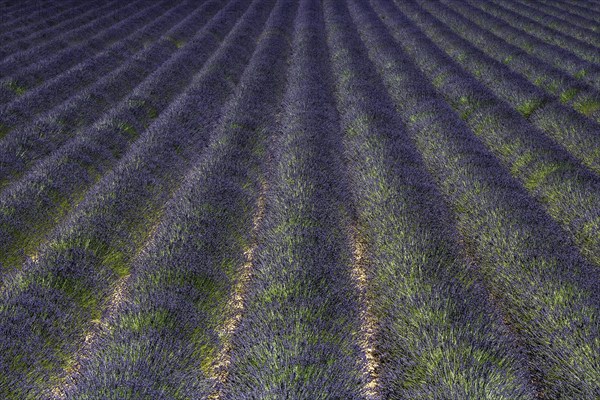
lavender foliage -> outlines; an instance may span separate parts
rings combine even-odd
[[[600,393],[600,3],[596,0],[343,0],[189,0],[167,1],[0,0],[0,399],[362,399],[599,399]]]

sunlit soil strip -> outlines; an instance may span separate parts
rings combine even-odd
[[[258,234],[265,212],[265,202],[267,187],[266,181],[262,180],[259,197],[257,203],[257,209],[253,219],[253,225],[251,235],[252,244],[244,253],[245,261],[241,268],[239,277],[233,288],[232,294],[227,304],[226,309],[230,313],[224,324],[222,331],[219,335],[221,339],[222,343],[219,353],[217,355],[211,372],[216,383],[214,391],[207,398],[211,400],[217,400],[221,399],[224,385],[228,378],[231,361],[232,345],[232,337],[238,328],[241,321],[245,307],[244,301],[253,273],[255,252],[258,244],[257,239]]]
[[[366,272],[366,246],[360,235],[356,226],[352,226],[350,232],[353,256],[353,263],[351,271],[351,277],[359,293],[359,315],[361,323],[359,344],[366,360],[365,371],[365,381],[364,390],[366,398],[370,400],[377,400],[381,399],[379,374],[379,362],[375,354],[375,338],[377,326],[367,294],[368,280]]]
[[[105,310],[104,317],[98,320],[91,320],[94,326],[86,333],[83,345],[81,349],[74,359],[74,364],[67,367],[66,373],[66,377],[62,378],[60,383],[51,390],[54,399],[67,399],[67,394],[74,385],[75,381],[74,378],[80,370],[82,361],[91,354],[93,347],[98,340],[103,331],[110,329],[108,322],[110,318],[119,308],[125,298],[125,291],[131,275],[129,274],[119,279],[113,292],[110,297],[108,305]]]
[[[67,399],[67,394],[75,386],[75,378],[80,370],[82,362],[92,354],[94,345],[97,343],[103,332],[110,330],[109,321],[118,311],[126,298],[126,290],[132,274],[128,274],[119,278],[113,291],[110,296],[106,307],[103,311],[101,319],[91,320],[92,326],[85,334],[84,343],[73,359],[73,364],[69,364],[65,370],[65,376],[61,377],[60,381],[55,387],[51,389],[51,393],[54,399]],[[152,227],[147,235],[147,240],[145,244],[136,254],[133,260],[147,248],[151,244],[160,223],[161,219],[157,218]]]

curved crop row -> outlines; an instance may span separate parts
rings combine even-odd
[[[564,71],[573,77],[581,80],[600,90],[600,66],[586,61],[557,46],[543,41],[521,30],[515,28],[496,17],[486,13],[480,9],[472,5],[462,1],[452,1],[454,2],[443,1],[448,7],[458,12],[480,27],[493,33],[507,42],[516,46],[545,62],[559,69]]]
[[[216,358],[227,339],[221,332],[231,310],[227,306],[235,286],[240,279],[245,252],[250,251],[256,215],[260,214],[262,163],[265,141],[273,132],[272,109],[278,102],[286,67],[286,55],[289,51],[288,35],[293,17],[293,3],[283,0],[276,6],[261,38],[260,43],[241,82],[237,93],[227,105],[207,151],[189,173],[182,187],[167,205],[165,215],[152,241],[134,263],[134,272],[129,280],[127,295],[120,309],[106,321],[107,328],[95,348],[90,350],[66,397],[82,399],[91,398],[119,399],[133,395],[160,397],[206,398],[215,391],[216,382],[214,368]],[[142,354],[151,355],[144,362],[139,358]],[[103,372],[101,377],[96,372],[100,368]]]
[[[473,0],[464,0],[488,13],[501,19],[507,24],[530,34],[547,43],[553,44],[562,48],[566,51],[570,52],[585,60],[596,64],[600,63],[600,50],[596,47],[546,27],[527,17],[519,14],[508,9],[500,4],[501,0],[490,2],[473,2]]]
[[[3,33],[9,33],[15,30],[23,29],[38,23],[40,19],[44,20],[49,18],[62,8],[68,8],[70,4],[74,3],[78,0],[65,1],[67,2],[53,1],[46,1],[42,3],[31,1],[25,1],[19,2],[12,7],[6,6],[2,13],[5,18],[0,21],[0,25]]]
[[[345,399],[360,399],[363,376],[360,349],[354,337],[358,325],[357,298],[350,276],[351,251],[345,228],[348,210],[344,203],[346,195],[340,173],[341,162],[339,153],[337,116],[328,78],[327,48],[320,0],[305,0],[300,3],[295,28],[292,59],[281,119],[281,133],[273,144],[273,166],[268,181],[263,229],[259,231],[253,278],[247,293],[244,315],[234,336],[230,370],[220,399],[257,398],[324,399],[334,396]]]
[[[118,2],[111,7],[105,6],[94,13],[95,18],[87,23],[60,35],[49,41],[22,51],[11,54],[0,62],[0,77],[3,79],[18,71],[22,71],[26,67],[43,65],[43,63],[54,62],[65,60],[65,69],[77,62],[77,53],[81,54],[87,44],[95,38],[101,38],[109,33],[114,24],[130,16],[132,12],[139,9],[141,1],[134,1],[133,3],[117,6]],[[69,56],[74,56],[73,64],[69,64]],[[28,89],[17,87],[13,89],[22,91]],[[152,7],[152,4],[146,4],[145,7]]]
[[[477,269],[463,258],[449,212],[395,111],[394,105],[368,57],[366,48],[353,26],[368,26],[370,22],[360,5],[351,4],[354,22],[342,3],[329,1],[327,14],[334,70],[337,76],[338,90],[338,104],[345,133],[345,152],[348,164],[361,234],[364,238],[369,267],[365,286],[375,322],[375,349],[380,367],[374,371],[380,382],[374,389],[383,399],[457,398],[532,399],[533,395],[521,357],[507,327],[502,325],[501,315],[489,300],[489,295],[474,276]],[[365,32],[366,45],[378,44],[376,38]]]
[[[574,27],[588,30],[597,34],[600,32],[600,28],[596,22],[588,14],[584,16],[572,12],[572,9],[567,6],[563,3],[557,3],[551,0],[539,0],[536,4],[539,10],[562,21],[562,23],[570,25]]]
[[[457,66],[421,32],[415,29],[406,29],[403,33],[412,57],[447,101],[470,127],[521,182],[544,205],[547,210],[572,236],[588,258],[600,266],[600,253],[598,231],[600,227],[600,209],[596,206],[600,200],[600,180],[598,176],[585,169],[570,155],[530,125],[522,115],[497,99],[483,86]],[[584,139],[577,139],[581,132],[593,135],[594,129],[584,130],[577,129],[575,118],[559,118],[555,113],[557,107],[546,104],[540,110],[536,110],[530,118],[543,128],[555,120],[556,127],[570,126],[570,130],[557,129],[551,133],[573,136],[559,141],[570,150],[575,146],[585,143]],[[422,10],[408,2],[403,2],[400,8],[413,19],[397,17],[406,26],[427,16]],[[522,92],[524,97],[530,93],[521,91],[509,81],[504,93],[514,89],[513,96]],[[588,150],[596,153],[600,145],[591,144]],[[495,81],[486,81],[490,85],[499,84],[500,74]],[[431,21],[426,26],[439,26],[439,22]],[[419,51],[413,51],[415,42],[419,44]],[[591,136],[591,143],[600,138]]]
[[[382,19],[364,11],[371,23],[360,25],[370,31],[374,42],[367,45],[373,61],[380,72],[400,114],[421,153],[425,162],[455,213],[459,230],[470,253],[479,265],[485,284],[506,317],[507,322],[526,350],[530,368],[534,373],[538,394],[550,398],[569,398],[592,399],[598,396],[600,340],[599,297],[599,270],[584,261],[559,227],[546,216],[518,182],[511,178],[498,161],[469,130],[464,123],[438,95],[398,44],[405,50],[414,47],[406,42],[406,35],[415,29],[399,18],[399,12],[389,2],[373,1]],[[393,32],[395,42],[386,28]]]
[[[128,153],[127,157],[98,183],[66,221],[59,225],[36,257],[29,260],[22,271],[5,279],[0,298],[0,331],[3,339],[0,343],[0,369],[7,372],[1,376],[0,388],[6,398],[36,398],[51,385],[57,384],[59,371],[75,362],[74,354],[92,321],[100,317],[111,287],[130,273],[131,261],[148,236],[145,227],[160,218],[161,208],[179,184],[191,162],[205,149],[209,133],[217,122],[219,111],[235,87],[252,53],[262,25],[269,15],[270,4],[258,1],[240,18],[241,3],[230,8],[227,16],[237,21],[235,28],[183,95],[158,119],[149,127],[148,132]]]
[[[39,85],[32,85],[31,89],[11,99],[5,99],[8,103],[0,106],[0,125],[4,136],[10,134],[13,129],[30,125],[30,121],[42,112],[53,115],[53,108],[58,107],[71,98],[87,90],[101,78],[110,74],[128,61],[131,56],[135,56],[136,52],[142,51],[146,39],[152,39],[151,29],[159,15],[167,11],[158,6],[151,9],[143,11],[122,22],[127,29],[121,32],[124,36],[122,40],[107,49],[64,71],[62,65],[47,64],[35,73],[30,71],[23,74],[31,80],[40,79],[47,73],[54,77]],[[120,30],[120,24],[116,24],[115,29]],[[60,120],[60,116],[54,115],[55,119]]]
[[[599,91],[587,84],[559,70],[528,54],[524,51],[476,25],[462,15],[445,5],[437,2],[422,3],[422,7],[442,22],[455,33],[490,57],[503,64],[508,68],[526,77],[532,83],[550,94],[564,104],[568,104],[580,113],[593,118],[600,122],[600,95]],[[458,59],[461,60],[467,58],[469,54],[474,54],[473,50],[467,50],[459,54]],[[509,76],[502,72],[504,80],[511,80]],[[482,78],[490,78],[486,74],[480,73]],[[480,60],[480,56],[474,55],[475,59]],[[503,68],[496,67],[500,72]]]
[[[3,30],[0,40],[1,45],[0,49],[0,59],[17,52],[24,51],[33,46],[50,40],[54,37],[59,35],[69,30],[74,29],[91,20],[97,15],[98,11],[102,12],[106,6],[102,7],[104,3],[100,2],[93,5],[78,2],[77,0],[69,2],[61,2],[61,6],[55,8],[64,9],[60,12],[54,9],[46,11],[49,15],[40,21],[37,15],[31,24],[25,25],[20,24],[13,30]],[[70,3],[74,3],[72,7]]]
[[[86,38],[86,34],[77,35],[79,29],[85,30],[88,26],[93,27],[102,19],[97,15],[92,20],[83,26],[73,30],[74,34],[72,38],[66,33],[57,37],[53,40],[47,41],[27,51],[14,53],[0,61],[0,105],[5,105],[18,98],[34,87],[43,84],[44,78],[36,79],[33,74],[45,74],[48,79],[94,54],[94,52],[79,51],[80,46],[72,46],[79,41]],[[92,30],[89,36],[100,35],[110,30],[110,21],[104,20],[103,29],[99,33]],[[25,79],[33,87],[28,87],[25,82],[21,82],[10,76],[16,73],[21,79]],[[5,129],[0,125],[0,137]],[[117,14],[118,9],[108,15]],[[74,57],[76,59],[71,63],[70,57]],[[44,52],[44,46],[50,47]],[[110,9],[114,7],[105,6]],[[79,59],[76,58],[79,52]],[[95,49],[99,51],[103,49]]]
[[[594,18],[593,10],[589,7],[585,8],[581,11],[578,12],[578,5],[570,4],[566,1],[546,0],[538,0],[538,3],[542,3],[544,5],[553,7],[570,22],[577,21],[577,23],[581,23],[585,26],[595,31],[600,31],[600,28]],[[597,14],[596,18],[600,16]]]
[[[182,22],[181,18],[184,13],[194,15],[191,9],[185,7],[172,9],[144,28],[137,44],[129,48],[128,41],[119,44],[123,51],[115,53],[111,51],[106,53],[99,62],[92,61],[73,68],[37,90],[14,107],[22,109],[21,119],[35,118],[11,130],[5,125],[4,137],[0,141],[0,187],[24,172],[24,165],[43,156],[102,116],[103,112],[107,111],[171,57],[178,47],[171,42],[172,35],[177,33],[187,39],[195,28],[194,23],[202,25],[202,14],[200,20],[186,18]],[[38,115],[31,111],[32,107],[48,108],[48,103],[51,99],[60,104]],[[90,85],[83,85],[80,92],[70,93],[77,90],[79,85],[67,85],[71,79],[92,81]],[[115,68],[104,76],[97,74],[109,68]],[[152,45],[142,47],[142,41],[154,41]],[[175,27],[170,28],[175,21],[179,22]],[[197,9],[201,11],[208,7],[202,6]],[[167,29],[166,37],[161,37]],[[131,51],[131,57],[125,57]],[[186,30],[181,33],[182,26]],[[37,100],[35,95],[41,95]]]
[[[0,123],[5,131],[27,121],[37,113],[48,110],[94,82],[97,78],[109,73],[123,63],[132,55],[144,46],[144,39],[149,33],[144,29],[171,8],[168,2],[163,2],[141,10],[132,14],[127,18],[113,25],[109,31],[101,37],[97,37],[97,42],[88,49],[80,48],[76,51],[77,55],[73,54],[72,50],[80,46],[72,46],[66,52],[65,57],[59,57],[52,61],[45,61],[39,62],[29,68],[25,68],[14,75],[3,80],[2,86],[17,85],[22,92],[14,91],[14,97],[3,99],[3,103]],[[101,48],[110,43],[114,43],[103,50],[99,51],[95,50]]]
[[[12,54],[0,62],[0,75],[4,92],[9,89],[19,96],[27,92],[29,88],[22,85],[10,78],[12,75],[30,69],[44,69],[46,64],[57,67],[59,72],[64,70],[99,52],[120,38],[120,31],[113,28],[117,23],[127,19],[147,8],[155,8],[154,4],[146,2],[140,11],[140,0],[103,13],[92,21],[76,29],[59,36],[52,40],[39,46],[35,46],[25,51]],[[37,85],[41,84],[38,80]]]
[[[510,10],[537,22],[542,28],[544,32],[549,35],[554,35],[556,31],[577,39],[590,45],[596,47],[600,52],[600,33],[590,29],[577,26],[547,11],[541,7],[529,5],[521,0],[512,0],[508,1],[498,0],[497,3]]]
[[[21,138],[34,138],[35,141],[27,141],[29,149],[29,160],[18,152],[1,171],[5,173],[19,174],[37,158],[53,147],[58,147],[50,156],[35,164],[30,171],[2,192],[0,200],[4,212],[0,214],[0,230],[2,255],[0,262],[4,264],[4,269],[18,266],[37,246],[54,223],[77,204],[88,188],[118,161],[125,153],[129,146],[139,138],[139,132],[145,132],[154,119],[160,116],[172,101],[191,81],[194,75],[221,43],[212,35],[225,35],[236,21],[226,14],[236,9],[233,2],[195,35],[189,43],[149,76],[129,95],[96,123],[60,147],[66,132],[57,128],[55,137],[50,135],[41,142],[37,137],[35,129],[27,131]],[[208,2],[180,26],[174,28],[180,41],[193,33],[185,32],[179,28],[193,29],[188,23],[201,25],[218,11],[219,2]],[[174,45],[165,39],[161,47],[169,48]],[[176,71],[181,71],[181,65],[187,65],[187,69],[174,75]]]

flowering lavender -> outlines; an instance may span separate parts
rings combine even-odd
[[[600,53],[599,48],[567,35],[558,32],[512,10],[504,5],[504,0],[499,0],[491,3],[483,2],[476,2],[476,6],[488,13],[502,19],[507,24],[524,31],[542,40],[562,48],[570,52],[583,59],[596,64],[600,63]]]
[[[41,61],[42,57],[47,57],[51,56],[51,60],[59,60],[67,54],[76,55],[87,48],[81,45],[69,46],[70,41],[78,42],[82,41],[86,44],[86,40],[90,40],[97,36],[102,38],[102,33],[105,33],[111,29],[113,24],[130,16],[132,11],[138,7],[141,2],[137,1],[133,3],[117,6],[119,3],[115,2],[103,7],[102,12],[93,14],[92,20],[72,30],[65,32],[54,39],[43,43],[25,50],[12,53],[0,62],[0,75],[4,77],[21,69],[25,66]],[[66,60],[66,66],[70,60]],[[76,62],[77,58],[72,61]]]
[[[596,32],[594,27],[583,27],[575,25],[570,21],[563,18],[564,12],[557,13],[541,7],[534,7],[529,5],[521,0],[512,0],[510,1],[500,1],[499,4],[506,9],[513,11],[517,14],[526,17],[532,27],[542,34],[542,40],[548,35],[554,35],[559,32],[566,37],[573,37],[592,46],[599,47],[600,43],[600,33]],[[532,21],[536,21],[535,25]]]
[[[260,181],[264,179],[263,154],[272,126],[273,115],[269,112],[282,92],[294,3],[283,0],[276,5],[265,27],[258,46],[235,94],[224,108],[223,117],[212,134],[211,144],[187,175],[182,186],[167,204],[165,214],[151,242],[134,262],[133,273],[129,281],[126,297],[118,313],[107,318],[108,329],[82,362],[81,371],[70,379],[74,383],[66,391],[66,398],[122,398],[124,393],[136,393],[147,397],[159,392],[164,397],[179,395],[189,398],[206,398],[217,392],[220,372],[217,368],[229,338],[224,326],[230,318],[227,307],[237,282],[242,279],[240,271],[245,262],[244,252],[252,246],[252,233],[262,194]],[[151,357],[141,360],[136,355],[141,351],[151,353]]]
[[[479,27],[463,16],[445,5],[438,3],[422,3],[423,7],[447,26],[455,33],[471,43],[487,55],[500,62],[508,68],[526,77],[528,81],[552,95],[557,100],[564,104],[568,104],[583,115],[590,116],[600,122],[600,94],[596,88],[557,69],[542,62],[537,58],[498,37],[486,30]],[[484,73],[479,76],[489,79]],[[505,74],[502,79],[508,79]]]
[[[20,12],[7,10],[3,12],[4,17],[0,37],[0,41],[5,44],[0,51],[0,57],[39,43],[61,33],[64,29],[68,29],[76,26],[86,17],[81,15],[87,13],[92,15],[96,10],[88,4],[81,3],[76,0],[57,2],[48,1],[28,9],[24,7]],[[98,2],[96,7],[102,6],[103,2]]]
[[[582,166],[567,152],[526,121],[523,115],[489,93],[487,87],[480,84],[455,64],[435,46],[431,45],[415,52],[413,46],[407,46],[420,68],[424,71],[444,97],[468,124],[474,133],[481,137],[498,158],[504,161],[513,175],[517,176],[526,188],[538,198],[550,214],[560,222],[578,244],[590,261],[599,264],[598,239],[596,232],[600,210],[596,205],[600,199],[600,182],[597,176]],[[560,143],[568,142],[578,146],[577,137],[589,136],[592,141],[596,140],[593,129],[574,129],[578,119],[564,121],[565,109],[556,110],[556,104],[549,103],[541,106],[528,119],[543,128],[553,123],[557,127],[569,126],[571,128],[559,130],[565,140]],[[407,43],[427,43],[429,38],[417,31],[401,32]],[[409,3],[404,3],[403,8],[408,15],[418,14],[426,19],[426,14]],[[402,18],[403,26],[409,26],[411,20]],[[583,125],[592,123],[584,119],[578,121]],[[440,73],[440,67],[446,68]],[[397,31],[398,38],[401,33]]]
[[[202,0],[158,1],[0,0],[0,399],[309,399],[600,399],[600,41],[598,0],[342,0]]]
[[[600,89],[600,66],[580,58],[564,49],[533,36],[508,24],[503,20],[485,12],[471,4],[462,1],[458,2],[449,2],[443,0],[449,7],[456,10],[479,26],[489,31],[510,43],[537,57],[541,60],[555,67],[568,73],[575,78],[582,80],[593,86],[597,89]]]
[[[239,20],[217,52],[195,78],[190,86],[148,130],[117,166],[94,186],[73,214],[56,228],[42,247],[38,256],[30,259],[22,271],[5,279],[0,300],[3,306],[0,312],[0,331],[8,340],[1,342],[0,368],[4,371],[0,388],[9,388],[17,393],[40,393],[57,382],[60,369],[69,365],[91,322],[99,317],[112,285],[130,273],[130,261],[149,236],[144,225],[160,218],[162,206],[177,187],[190,163],[206,147],[209,133],[218,120],[219,111],[238,81],[253,51],[261,25],[255,23],[268,16],[270,5],[260,2],[250,9],[247,17]],[[225,15],[235,21],[245,7],[244,1],[233,3]],[[52,315],[64,320],[64,324],[52,324]]]
[[[528,366],[538,386],[537,393],[551,398],[570,397],[591,399],[597,397],[600,386],[598,379],[598,337],[600,330],[598,315],[598,269],[585,261],[557,225],[550,219],[473,134],[418,70],[404,50],[409,42],[398,32],[402,27],[407,34],[413,27],[398,23],[399,11],[388,2],[376,1],[376,8],[385,18],[379,19],[367,10],[361,9],[362,20],[354,22],[363,28],[363,37],[392,97],[428,168],[435,177],[442,191],[454,210],[458,226],[470,254],[480,265],[485,284],[506,316],[507,322],[525,347],[525,354],[529,357]],[[386,28],[391,29],[398,44],[393,40]]]
[[[35,127],[15,137],[14,147],[9,140],[1,153],[8,164],[1,171],[10,176],[24,174],[22,178],[7,188],[0,196],[0,203],[8,212],[1,216],[2,224],[1,234],[4,257],[0,261],[7,267],[18,266],[25,255],[37,247],[47,231],[52,227],[52,221],[60,219],[66,212],[80,202],[86,191],[124,155],[128,147],[135,142],[151,123],[160,115],[176,96],[193,79],[195,68],[177,74],[177,78],[170,77],[181,68],[180,63],[194,63],[190,66],[201,67],[219,45],[211,33],[227,33],[235,23],[235,18],[227,16],[226,11],[235,10],[235,3],[231,4],[192,37],[189,44],[176,53],[151,74],[126,97],[97,122],[63,145],[59,146],[67,133],[57,129],[56,136],[48,134],[46,140],[37,140],[29,145],[31,154],[37,148],[47,151],[53,147],[58,147],[50,156],[35,164],[27,174],[26,154],[17,153],[20,140],[31,140],[37,136]],[[182,26],[175,27],[172,34],[181,41],[192,36],[192,26],[210,19],[219,9],[219,2],[207,2]],[[164,40],[156,50],[176,47],[168,40]],[[48,173],[55,177],[49,185],[47,180]],[[39,222],[39,216],[45,214],[45,218]]]
[[[244,312],[238,331],[234,334],[231,367],[221,399],[255,399],[264,398],[323,399],[330,398],[357,399],[363,396],[360,348],[354,334],[358,328],[357,298],[350,275],[351,251],[346,233],[348,209],[345,200],[347,194],[344,176],[341,171],[338,125],[327,60],[327,48],[321,5],[319,1],[305,0],[300,2],[294,30],[293,51],[280,123],[280,132],[273,142],[273,165],[269,176],[264,218],[255,255],[253,279],[247,292]]]
[[[534,398],[523,358],[518,355],[519,347],[508,328],[501,323],[502,314],[489,298],[477,274],[476,266],[464,256],[452,224],[452,218],[396,112],[393,103],[367,55],[367,51],[354,27],[366,23],[363,19],[353,22],[344,5],[330,0],[327,15],[334,70],[338,80],[338,103],[345,131],[345,144],[361,235],[364,239],[368,261],[367,297],[372,303],[376,349],[374,375],[378,381],[373,390],[384,398],[477,398],[527,399]]]

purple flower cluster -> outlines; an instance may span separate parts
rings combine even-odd
[[[54,230],[35,258],[30,259],[21,271],[5,280],[1,296],[0,331],[6,340],[1,342],[0,368],[3,372],[0,388],[9,388],[16,393],[25,393],[55,383],[62,368],[68,365],[90,326],[90,321],[99,317],[113,284],[130,273],[130,261],[148,237],[145,226],[162,215],[161,208],[178,186],[191,162],[205,149],[212,129],[217,122],[221,108],[237,84],[251,55],[261,28],[256,22],[268,18],[269,4],[256,3],[247,19],[239,19],[247,5],[248,1],[235,1],[218,14],[226,28],[235,22],[235,27],[225,39],[217,51],[195,77],[191,84],[147,130],[128,151],[124,158],[91,189],[76,210]],[[11,368],[16,360],[20,360],[22,368]]]
[[[159,1],[0,0],[0,399],[309,399],[600,399],[600,101],[600,3],[596,0],[432,0],[203,0]]]
[[[382,18],[378,19],[366,10],[361,10],[362,22],[355,25],[362,27],[372,59],[376,64],[426,164],[454,211],[459,232],[463,235],[467,249],[479,265],[486,286],[500,306],[509,325],[522,342],[529,360],[527,364],[539,386],[538,393],[547,393],[551,398],[570,397],[591,399],[597,397],[600,389],[598,365],[598,338],[600,334],[598,268],[586,262],[561,229],[539,206],[470,130],[421,73],[405,50],[412,55],[425,50],[427,41],[419,41],[419,48],[412,42],[410,33],[419,31],[409,24],[394,5],[382,0],[376,2],[376,9]],[[442,90],[449,90],[464,82],[447,79]]]
[[[182,186],[167,204],[165,214],[152,240],[133,263],[133,272],[127,290],[129,294],[117,314],[108,317],[109,327],[87,359],[83,360],[81,372],[72,377],[73,385],[66,398],[123,398],[133,395],[166,398],[181,396],[188,398],[206,398],[218,389],[215,369],[224,340],[231,340],[222,334],[222,327],[228,317],[227,305],[245,258],[244,253],[253,240],[251,233],[261,189],[260,181],[264,178],[262,152],[273,129],[273,116],[270,112],[276,105],[282,91],[290,46],[289,35],[293,20],[293,1],[281,1],[274,8],[266,24],[255,52],[235,94],[225,106],[221,120],[213,132],[210,145],[187,174]],[[250,11],[243,21],[258,21],[257,16]],[[152,355],[140,359],[139,353]]]
[[[365,238],[368,257],[368,296],[371,300],[375,323],[379,384],[378,390],[384,398],[474,398],[530,399],[533,395],[523,357],[518,354],[519,348],[507,327],[501,323],[502,314],[491,301],[472,262],[465,256],[452,223],[452,217],[404,126],[395,111],[395,106],[380,78],[355,27],[371,24],[370,19],[357,16],[366,13],[360,6],[351,4],[355,21],[342,3],[330,1],[326,12],[335,74],[338,82],[338,104],[345,133],[346,153],[361,234]]]

